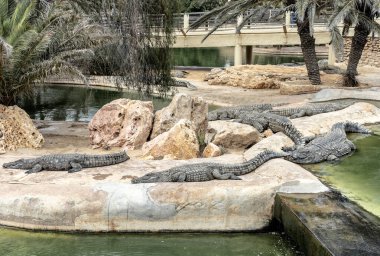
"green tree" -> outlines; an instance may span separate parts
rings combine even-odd
[[[272,0],[267,1],[249,0],[237,0],[228,2],[223,6],[214,9],[203,16],[190,26],[192,29],[198,27],[211,18],[216,17],[217,22],[213,29],[208,34],[205,38],[206,38],[218,28],[230,20],[236,18],[243,13],[253,8],[256,10],[247,15],[241,24],[237,29],[237,33],[240,33],[241,28],[253,17],[262,17],[263,13],[270,8],[287,5],[287,7],[282,10],[287,11],[294,11],[297,15],[297,27],[301,42],[301,46],[309,78],[312,84],[321,84],[320,74],[318,64],[315,48],[314,27],[314,21],[316,14],[329,5],[329,1],[315,0],[280,1]]]
[[[344,76],[344,86],[350,87],[354,87],[358,85],[356,78],[358,65],[369,36],[372,31],[380,34],[380,24],[374,20],[380,15],[380,0],[335,0],[334,3],[335,7],[334,12],[330,19],[329,26],[332,33],[333,43],[339,56],[341,57],[344,43],[342,35],[338,27],[339,23],[343,22],[344,27],[343,32],[343,36],[347,34],[350,27],[354,26],[355,29],[348,61],[347,70]]]
[[[100,40],[94,40],[90,35],[95,33],[99,33],[98,27],[91,24],[91,20],[80,16],[77,12],[73,11],[72,6],[77,6],[75,1],[56,1],[49,4],[48,8],[41,8],[42,1],[26,0],[22,1],[2,0],[0,6],[0,104],[7,105],[12,105],[16,103],[17,97],[23,94],[30,95],[33,91],[33,85],[38,81],[42,81],[49,76],[61,73],[69,74],[83,78],[85,81],[85,78],[79,69],[70,62],[74,59],[87,58],[93,54],[90,48],[97,44]]]

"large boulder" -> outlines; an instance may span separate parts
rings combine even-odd
[[[216,145],[231,149],[237,149],[246,148],[260,141],[261,137],[260,133],[252,126],[235,122],[227,121],[217,121],[210,121],[207,131],[206,138],[207,143],[211,142]]]
[[[175,95],[170,105],[156,112],[154,122],[151,138],[152,140],[159,135],[170,130],[179,120],[184,119],[191,121],[191,125],[192,129],[196,132],[197,136],[201,138],[204,137],[207,127],[207,121],[208,105],[202,98],[198,97],[193,98],[183,93],[180,93]]]
[[[175,124],[170,130],[159,135],[152,140],[144,144],[142,149],[144,158],[155,159],[190,159],[198,157],[199,153],[199,145],[196,133],[192,128],[191,122],[185,119],[182,119]]]
[[[0,153],[4,153],[9,150],[15,150],[18,148],[38,148],[42,146],[44,142],[44,139],[41,133],[37,130],[32,121],[26,112],[20,108],[16,106],[7,107],[0,104]]]
[[[147,102],[125,99],[118,99],[102,107],[94,116],[89,125],[91,143],[96,147],[122,147],[130,149],[136,149],[141,147],[148,139],[153,123],[153,106],[152,102]]]

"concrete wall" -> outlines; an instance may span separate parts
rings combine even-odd
[[[367,43],[360,61],[360,65],[368,65],[380,68],[380,38],[370,38]],[[347,63],[349,55],[351,49],[352,37],[347,37],[345,40],[344,58],[343,61]]]

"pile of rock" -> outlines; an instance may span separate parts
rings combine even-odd
[[[43,136],[41,134],[36,128],[27,113],[19,107],[15,106],[7,107],[0,104],[0,154],[4,153],[10,150],[15,150],[19,148],[38,148],[42,146],[44,142]]]
[[[306,72],[304,67],[283,67],[268,65],[269,66],[249,65],[245,65],[241,66],[231,67],[224,69],[218,68],[214,69],[204,77],[204,80],[208,82],[209,85],[223,85],[253,89],[279,89],[283,81],[307,80]]]
[[[208,122],[207,118],[208,112],[208,105],[201,97],[192,97],[181,93],[175,95],[170,105],[154,113],[152,102],[145,102],[134,100],[122,99],[116,100],[102,107],[96,114],[89,125],[91,142],[94,147],[121,147],[132,150],[141,148],[143,157],[147,159],[190,159],[200,157],[214,157],[222,155],[225,149],[244,149],[260,141],[262,137],[256,129],[248,125],[226,121],[218,121]]]
[[[196,158],[199,154],[199,141],[205,137],[207,126],[207,120],[208,104],[201,98],[197,97],[193,98],[184,94],[176,94],[170,105],[154,113],[152,102],[145,102],[134,100],[122,99],[116,100],[106,105],[98,111],[90,123],[89,126],[91,141],[94,147],[110,147],[117,146],[129,149],[137,149],[142,148],[144,158],[155,159],[169,158],[172,159],[185,159]]]

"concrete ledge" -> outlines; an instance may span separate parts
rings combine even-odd
[[[131,178],[151,171],[164,169],[190,161],[145,161],[131,160],[119,165],[102,168],[85,169],[81,172],[70,174],[63,172],[43,172],[26,176],[23,171],[0,169],[0,225],[37,230],[106,232],[119,231],[127,232],[198,231],[251,231],[263,229],[269,224],[273,217],[274,197],[277,191],[304,192],[320,192],[328,190],[318,179],[302,168],[296,165],[281,159],[276,159],[266,163],[253,173],[244,176],[242,181],[215,181],[196,183],[130,184]],[[229,163],[242,161],[241,156],[227,155],[212,160],[219,162]],[[8,154],[1,158],[0,164],[17,158]],[[205,162],[198,159],[189,162]]]
[[[314,95],[311,100],[313,102],[329,101],[341,99],[354,99],[367,100],[380,101],[380,88],[378,87],[374,87],[372,88],[360,89],[356,88],[348,89],[324,89]]]

